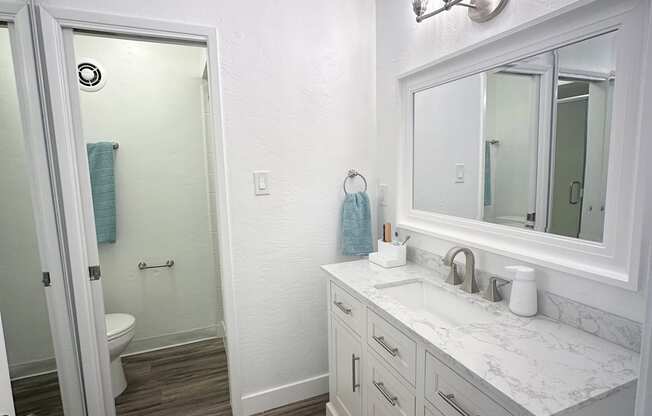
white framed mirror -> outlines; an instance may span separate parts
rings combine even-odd
[[[638,267],[640,235],[635,227],[642,214],[636,212],[642,170],[636,150],[640,139],[638,108],[642,61],[637,51],[642,47],[643,20],[636,11],[641,3],[629,1],[618,4],[598,1],[484,44],[399,77],[404,108],[404,139],[401,144],[398,199],[399,226],[525,261],[635,290],[638,282],[630,278]]]

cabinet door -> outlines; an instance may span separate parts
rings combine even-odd
[[[360,361],[362,350],[361,341],[354,335],[341,323],[336,318],[332,317],[333,323],[333,335],[332,346],[334,354],[334,367],[332,376],[335,381],[335,394],[334,396],[335,406],[342,416],[362,416],[362,365]]]

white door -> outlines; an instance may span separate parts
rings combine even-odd
[[[15,416],[12,392],[9,374],[8,362],[6,352],[2,322],[2,316],[0,313],[0,416]]]
[[[333,346],[335,366],[333,376],[335,380],[334,404],[339,412],[344,416],[360,416],[362,413],[362,378],[363,372],[360,360],[362,351],[361,344],[359,340],[342,324],[336,318],[332,317],[333,325]]]
[[[8,386],[17,414],[34,414],[63,413],[67,416],[85,416],[85,406],[79,369],[76,333],[68,307],[68,286],[58,232],[57,207],[51,186],[51,172],[46,149],[48,141],[41,111],[28,5],[0,3],[0,196],[0,312],[3,318],[2,356],[0,360],[0,403],[4,405]],[[35,388],[39,385],[44,386],[41,394],[35,394]],[[10,379],[9,385],[5,385],[7,371]]]

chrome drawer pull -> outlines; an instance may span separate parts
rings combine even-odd
[[[459,406],[455,400],[455,398],[454,394],[446,394],[440,391],[437,391],[438,395],[450,406],[455,410],[462,416],[470,416],[472,415],[467,412],[463,409],[463,408]]]
[[[378,337],[376,336],[372,336],[373,339],[385,349],[388,353],[394,357],[396,357],[398,353],[398,348],[395,348],[388,345],[385,341],[383,336]]]
[[[384,384],[385,383],[379,382],[372,381],[374,385],[377,389],[385,398],[391,405],[392,406],[396,406],[397,404],[398,398],[395,396],[393,396],[385,389]]]
[[[352,390],[355,394],[356,390],[356,389],[360,387],[360,385],[356,380],[356,361],[360,361],[360,357],[356,357],[355,354],[352,354]]]
[[[352,313],[352,309],[348,307],[346,307],[343,303],[339,301],[335,301],[334,304],[344,313],[348,315],[351,315]]]

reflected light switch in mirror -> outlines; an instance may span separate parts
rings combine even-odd
[[[378,198],[378,202],[381,207],[385,207],[388,206],[387,200],[388,186],[387,184],[381,184],[379,185]]]
[[[255,195],[268,195],[271,193],[270,190],[269,177],[270,171],[254,171],[254,179]]]
[[[458,183],[464,183],[465,170],[465,166],[464,163],[456,163],[455,168],[455,182]]]

